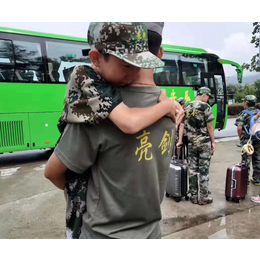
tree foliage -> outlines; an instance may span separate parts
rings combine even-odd
[[[260,102],[260,80],[257,80],[253,85],[247,84],[244,86],[239,85],[241,84],[230,84],[227,86],[227,90],[228,98],[230,99],[234,99],[236,103],[242,103],[246,95],[254,95],[257,97],[257,101]]]
[[[254,84],[256,90],[256,94],[255,94],[257,98],[257,101],[260,102],[260,80],[256,80]]]
[[[257,54],[252,57],[251,62],[250,64],[246,63],[245,63],[242,65],[244,69],[248,70],[252,72],[253,71],[260,72],[259,59],[259,38],[260,26],[260,22],[254,22],[253,25],[253,29],[251,43],[254,44],[254,47],[257,48]]]

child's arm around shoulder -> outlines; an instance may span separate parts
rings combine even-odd
[[[80,123],[99,124],[107,117],[123,132],[129,134],[134,134],[147,127],[153,124],[161,118],[165,116],[171,117],[175,122],[175,116],[176,112],[174,100],[167,98],[165,89],[162,91],[159,100],[160,102],[154,106],[143,108],[129,108],[123,103],[119,92],[97,74],[94,69],[87,66],[77,66],[72,74],[71,79],[74,82],[73,91],[68,91],[68,104],[71,99],[74,103],[70,103],[68,107],[68,114],[67,118],[69,123]],[[78,98],[74,99],[75,91],[77,91]],[[73,111],[77,111],[80,110],[80,115],[74,113]]]
[[[141,108],[129,108],[122,102],[111,111],[109,118],[122,132],[129,134],[134,134],[147,127],[153,124],[161,118],[165,116],[171,117],[175,122],[175,117],[176,111],[175,106],[175,102],[173,99],[167,98],[165,90],[163,90],[159,99],[159,103],[151,107]]]

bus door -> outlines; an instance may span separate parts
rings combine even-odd
[[[226,108],[225,103],[226,105],[225,94],[223,76],[221,75],[217,75],[213,73],[209,73],[203,72],[201,74],[201,86],[205,86],[211,89],[212,97],[213,95],[213,100],[209,100],[210,105],[212,106],[217,103],[217,108],[216,129],[223,129],[225,121],[225,116]]]

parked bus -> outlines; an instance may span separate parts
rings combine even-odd
[[[50,148],[54,148],[60,135],[57,126],[58,120],[62,111],[66,89],[66,81],[73,66],[81,64],[90,65],[90,60],[88,56],[84,56],[84,50],[89,48],[86,38],[81,38],[21,30],[0,27],[0,146],[0,153]],[[205,85],[211,88],[214,98],[211,104],[215,119],[214,126],[219,129],[225,129],[227,117],[227,98],[225,77],[223,64],[230,64],[236,67],[240,83],[242,81],[243,71],[241,66],[233,62],[219,59],[217,55],[208,53],[202,49],[167,45],[163,45],[165,52],[163,58],[165,66],[155,70],[154,75],[156,84],[167,91],[168,97],[177,98],[183,96],[187,102],[194,100],[198,88]]]

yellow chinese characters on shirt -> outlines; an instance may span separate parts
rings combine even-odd
[[[191,101],[191,97],[190,99],[188,91],[189,90],[185,91],[185,101],[186,103]]]
[[[165,154],[166,151],[168,151],[168,155],[171,151],[172,143],[174,134],[174,130],[172,128],[172,132],[171,135],[169,134],[167,130],[165,130],[165,132],[160,144],[158,148],[160,148],[163,156],[164,153]]]
[[[136,157],[138,154],[139,158],[138,160],[139,162],[143,159],[148,161],[153,159],[153,153],[148,150],[153,147],[153,146],[151,142],[149,142],[149,138],[150,132],[148,132],[145,130],[143,130],[143,134],[135,138],[139,140],[140,140],[140,147],[137,147],[137,148],[135,152]],[[158,148],[162,150],[161,151],[162,156],[166,152],[170,153],[172,149],[172,143],[174,135],[174,131],[172,128],[172,132],[170,135],[167,130],[165,132],[163,136],[160,144]]]
[[[146,132],[146,130],[143,130],[143,134],[140,136],[136,137],[136,139],[140,140],[140,147],[136,149],[135,155],[136,155],[140,152],[139,158],[138,161],[141,161],[143,159],[143,155],[145,160],[151,160],[153,159],[153,155],[154,154],[150,153],[150,157],[148,157],[148,149],[151,148],[152,148],[152,144],[149,142],[148,141],[148,136],[150,133],[151,132]]]
[[[191,111],[186,111],[186,118],[189,119],[196,116],[197,115],[197,111],[194,109]]]

